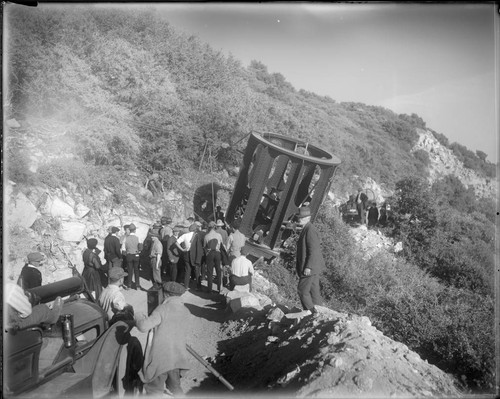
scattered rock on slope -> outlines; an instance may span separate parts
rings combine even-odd
[[[447,175],[451,174],[457,177],[465,187],[473,186],[475,193],[478,198],[483,197],[491,197],[495,199],[498,187],[495,179],[492,180],[481,177],[474,171],[464,167],[463,163],[455,157],[452,150],[442,145],[434,136],[431,132],[427,130],[417,129],[419,136],[419,140],[412,150],[424,149],[429,155],[430,164],[429,167],[429,180],[431,183]]]
[[[301,317],[293,318],[294,314],[286,314],[277,323],[275,309],[268,308],[259,312],[254,312],[241,319],[235,317],[224,324],[224,340],[219,343],[219,354],[215,361],[215,367],[235,388],[235,392],[269,393],[307,397],[383,396],[443,396],[456,397],[460,395],[451,377],[436,367],[429,364],[405,346],[385,336],[373,326],[368,318],[344,314],[322,307],[317,315],[304,315],[304,311],[299,313]]]

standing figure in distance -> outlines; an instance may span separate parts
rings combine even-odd
[[[84,267],[82,274],[82,276],[86,284],[88,290],[93,293],[95,299],[98,300],[100,296],[102,291],[102,287],[101,276],[99,271],[102,267],[101,261],[98,255],[101,251],[97,247],[98,240],[94,238],[87,239],[87,249],[85,249],[82,255],[83,259]]]
[[[129,226],[130,234],[126,237],[124,242],[127,262],[128,272],[128,279],[126,289],[130,289],[132,286],[132,276],[134,273],[135,279],[135,290],[141,290],[139,265],[140,261],[140,255],[139,240],[136,234],[136,227],[132,222]]]
[[[356,207],[360,221],[361,225],[366,225],[366,202],[368,199],[367,195],[365,194],[361,188],[358,188],[358,193],[355,200],[356,202]]]
[[[189,289],[189,282],[190,280],[192,267],[190,253],[191,247],[195,233],[197,230],[197,225],[193,223],[189,227],[189,232],[182,234],[177,240],[176,245],[179,250],[181,254],[181,258],[183,266],[183,271],[179,277],[184,279],[184,285],[186,289]]]
[[[311,217],[310,208],[306,206],[300,208],[299,213],[297,216],[299,222],[303,227],[297,242],[296,265],[296,270],[299,277],[298,292],[304,310],[309,310],[313,313],[316,313],[315,305],[322,305],[322,300],[320,290],[320,274],[325,270],[325,263],[321,249],[321,240],[317,229],[310,221]]]
[[[177,277],[178,268],[178,264],[180,253],[179,249],[176,245],[177,240],[179,236],[180,229],[177,226],[172,229],[172,235],[168,237],[166,251],[168,260],[167,273],[167,281],[176,281]]]
[[[160,221],[161,225],[159,232],[159,238],[163,246],[162,259],[162,271],[161,269],[162,274],[167,278],[168,270],[168,264],[169,264],[167,252],[168,240],[173,234],[172,228],[170,225],[172,222],[172,218],[169,216],[163,216]]]
[[[122,267],[122,259],[120,239],[118,238],[117,234],[120,230],[120,227],[112,226],[109,234],[104,240],[104,257],[108,264],[108,270],[115,267]]]
[[[376,227],[377,224],[379,219],[379,211],[376,203],[374,201],[370,206],[368,212],[368,226],[369,228],[374,227]]]
[[[221,268],[221,258],[220,247],[222,243],[222,237],[219,233],[215,231],[216,224],[213,220],[208,223],[208,231],[204,238],[204,246],[206,253],[207,277],[207,282],[208,292],[211,293],[213,286],[213,272],[215,267],[217,281],[216,282],[218,293],[220,293],[222,281]]]
[[[161,274],[162,264],[163,246],[159,239],[159,235],[156,229],[150,232],[152,240],[152,244],[150,252],[150,262],[152,271],[153,289],[160,289],[162,285],[162,278]]]

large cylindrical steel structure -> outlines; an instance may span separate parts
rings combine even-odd
[[[267,257],[277,256],[277,250],[281,244],[281,236],[287,223],[292,220],[301,205],[308,204],[311,210],[313,220],[330,187],[336,169],[342,161],[326,151],[300,140],[270,133],[252,132],[249,139],[233,194],[226,212],[226,221],[230,223],[240,217],[242,222],[240,230],[248,239],[249,250],[257,255]],[[251,237],[261,237],[252,241]]]

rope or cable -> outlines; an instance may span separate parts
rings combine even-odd
[[[215,211],[215,200],[214,185],[213,180],[211,184],[212,192],[212,209],[214,221],[215,221],[216,216]],[[213,173],[212,162],[210,162],[210,172],[213,177]],[[209,148],[210,157],[211,159],[211,151]]]

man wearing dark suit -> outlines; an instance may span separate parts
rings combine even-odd
[[[359,218],[361,225],[366,225],[366,220],[367,202],[368,198],[361,188],[358,188],[358,193],[355,200],[356,202],[356,206]]]
[[[325,264],[321,249],[321,240],[317,229],[310,221],[311,217],[310,208],[306,206],[300,208],[299,213],[297,216],[299,222],[303,227],[298,239],[297,245],[296,262],[296,269],[299,277],[298,292],[304,310],[309,310],[314,313],[316,312],[315,305],[321,305],[322,301],[319,282],[321,273],[325,268]]]
[[[104,240],[104,257],[108,264],[108,268],[111,269],[115,267],[122,267],[122,260],[121,245],[120,240],[117,236],[117,234],[120,230],[120,228],[114,226],[110,228],[110,232]]]

